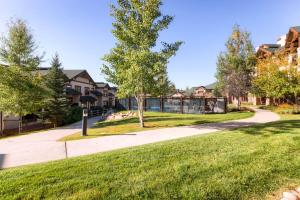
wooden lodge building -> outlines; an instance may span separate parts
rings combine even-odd
[[[290,28],[287,34],[282,36],[277,40],[276,44],[263,44],[259,46],[256,50],[256,55],[258,59],[263,59],[273,55],[276,53],[282,54],[287,56],[288,61],[288,65],[279,67],[279,70],[285,70],[293,66],[297,68],[297,72],[298,70],[300,73],[300,63],[297,63],[297,60],[300,59],[300,42],[299,44],[300,36],[300,26],[296,26]],[[269,100],[264,97],[258,97],[251,94],[249,94],[247,98],[247,102],[253,103],[255,105],[270,104]]]
[[[115,87],[111,87],[108,83],[100,82],[95,82],[91,77],[87,71],[83,69],[76,69],[72,70],[63,70],[65,77],[65,86],[67,97],[69,101],[72,106],[78,106],[90,108],[95,107],[99,107],[103,108],[104,107],[108,108],[115,107],[116,98],[116,94],[117,88]],[[1,112],[0,115],[0,130],[7,130],[17,128],[18,126],[19,116],[6,115]],[[39,72],[43,77],[49,72],[49,68],[40,68]]]
[[[190,91],[180,90],[176,90],[176,92],[171,95],[170,96],[170,97],[177,98],[190,98],[188,97],[197,98],[209,98],[214,97],[213,92],[214,92],[214,88],[216,83],[214,83],[206,86],[202,86],[192,87]]]
[[[115,107],[115,99],[116,87],[110,87],[108,83],[99,82],[95,82],[88,73],[87,71],[82,69],[83,70],[63,70],[64,76],[65,74],[66,84],[65,82],[66,93],[71,105],[85,107],[90,108],[94,106],[107,107]],[[40,68],[40,74],[45,75],[49,72],[49,68]]]

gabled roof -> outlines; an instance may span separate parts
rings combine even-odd
[[[110,88],[110,87],[108,83],[100,82],[96,82],[97,87],[102,88],[106,87],[109,88]]]
[[[189,95],[185,92],[187,91],[177,89],[175,92],[169,94],[169,96],[176,96],[179,97],[177,96],[184,97]]]
[[[300,33],[300,26],[293,26],[295,27],[290,27],[292,28],[298,32]]]
[[[194,91],[197,89],[201,88],[208,89],[204,86],[199,86],[195,87],[190,88]]]
[[[95,83],[93,79],[90,76],[86,70],[82,69],[64,69],[62,70],[66,77],[70,80],[77,77],[78,76],[83,75],[83,74],[87,75],[90,80],[94,83]],[[48,73],[50,69],[49,67],[45,68],[41,68],[39,69],[39,73],[43,76],[47,74],[48,74]]]
[[[86,70],[80,69],[76,70],[63,70],[64,74],[70,79],[71,79],[77,76],[82,73],[86,72]]]
[[[274,52],[277,51],[281,46],[278,44],[264,44],[259,47],[262,48],[272,53],[276,53]]]
[[[117,91],[117,87],[110,87],[111,90],[116,91]]]
[[[50,68],[39,68],[38,73],[42,76],[44,76],[48,74],[50,70]],[[64,73],[64,69],[63,71],[64,75],[65,75],[65,79],[69,79],[68,76]]]
[[[257,56],[260,57],[266,57],[272,55],[276,52],[281,50],[283,47],[282,48],[280,44],[264,44],[260,45],[256,53]]]

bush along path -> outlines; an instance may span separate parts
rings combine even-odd
[[[65,142],[57,141],[60,138],[80,131],[81,126],[81,122],[65,127],[54,130],[22,136],[14,138],[6,139],[0,141],[0,164],[1,168],[5,168],[23,165],[33,163],[37,163],[61,159],[100,152],[103,152],[122,148],[135,146],[157,142],[185,137],[195,135],[210,133],[226,129],[235,128],[252,125],[259,123],[264,123],[279,120],[279,116],[271,111],[255,109],[255,115],[251,118],[220,123],[212,123],[200,125],[186,126],[179,127],[158,129],[154,130],[137,132],[120,135],[109,136]],[[89,119],[89,127],[90,127],[101,118],[99,117]]]

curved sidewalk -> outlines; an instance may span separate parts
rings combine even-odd
[[[80,131],[80,123],[74,124],[70,126],[49,131],[0,140],[0,168],[5,168],[33,163],[37,163],[54,160],[63,159],[68,157],[72,157],[107,151],[146,144],[174,139],[195,135],[210,133],[230,128],[235,128],[247,126],[260,123],[265,123],[279,120],[281,118],[276,114],[267,110],[254,109],[256,112],[254,116],[250,118],[220,123],[214,123],[199,125],[167,128],[145,131],[131,133],[120,135],[105,136],[95,138],[64,142],[56,141],[60,138]],[[90,126],[99,119],[97,118],[89,119],[89,126]]]
[[[137,132],[119,135],[107,136],[99,137],[91,139],[87,139],[71,141],[67,142],[68,157],[72,157],[100,152],[103,152],[123,148],[137,146],[152,143],[169,140],[190,136],[203,134],[215,132],[222,130],[233,128],[243,127],[261,123],[264,123],[276,121],[280,119],[279,115],[276,114],[270,111],[258,109],[254,109],[256,113],[253,117],[245,119],[231,121],[218,123],[211,123],[199,125],[166,128],[144,131]]]

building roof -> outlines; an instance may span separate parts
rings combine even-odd
[[[78,76],[82,75],[89,79],[90,79],[90,81],[94,84],[95,84],[94,80],[91,77],[86,70],[82,69],[64,69],[62,70],[67,79],[71,80],[72,79],[76,78]],[[49,67],[45,68],[39,68],[39,73],[43,76],[47,74],[48,74],[48,73],[50,69]]]
[[[68,79],[71,79],[87,70],[80,69],[76,70],[66,70],[64,69],[62,70],[65,75],[66,75]],[[41,68],[40,67],[39,72],[42,76],[43,75],[49,74],[48,73],[50,69],[49,67],[45,68]]]
[[[272,53],[274,53],[282,46],[279,44],[265,44],[261,45],[261,47],[262,48]]]
[[[199,88],[202,88],[207,89],[206,86],[195,86],[197,87],[192,87],[191,90],[194,91]]]
[[[111,90],[116,91],[117,91],[117,87],[111,87],[110,86]]]
[[[262,44],[261,46],[264,48],[278,48],[281,46],[278,44]]]
[[[96,82],[97,87],[102,88],[106,87],[110,88],[110,87],[108,83],[100,82]]]
[[[298,32],[300,33],[300,26],[293,26],[295,27],[291,27],[293,28]]]
[[[86,72],[86,70],[80,69],[76,70],[63,70],[64,74],[70,79],[71,79],[84,72]]]

